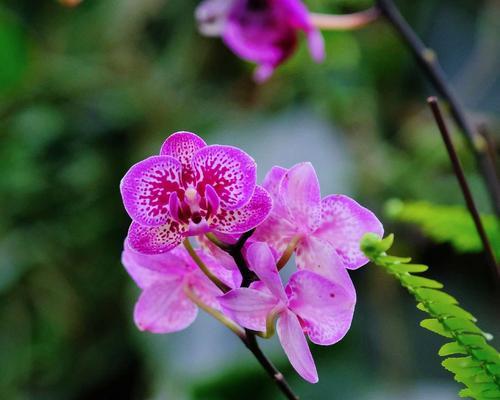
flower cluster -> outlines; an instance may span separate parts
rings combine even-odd
[[[276,329],[280,343],[294,368],[307,382],[317,382],[318,377],[307,340],[320,345],[331,345],[342,339],[349,329],[353,316],[356,294],[347,270],[359,268],[368,261],[359,248],[360,239],[368,231],[382,237],[384,229],[374,214],[348,197],[341,195],[332,195],[322,198],[316,173],[310,163],[301,163],[289,169],[274,167],[267,175],[262,186],[256,185],[256,165],[252,158],[235,147],[215,145],[207,146],[201,138],[190,132],[178,132],[170,136],[163,145],[158,156],[153,156],[132,166],[122,180],[121,189],[124,205],[132,220],[122,257],[123,265],[142,291],[135,308],[134,318],[139,329],[159,334],[182,330],[194,321],[199,307],[210,311],[229,326],[239,326],[268,338]],[[279,273],[294,253],[297,268],[284,286]],[[225,251],[244,233],[249,238],[239,250],[239,258]],[[194,236],[198,246],[195,250],[189,241],[188,236]]]
[[[315,61],[320,62],[324,57],[324,43],[321,34],[312,24],[308,10],[300,0],[205,0],[197,7],[196,16],[202,33],[209,36],[221,36],[226,45],[237,55],[242,58],[259,64],[254,76],[257,82],[262,82],[269,78],[277,67],[292,55],[296,48],[298,39],[298,31],[302,31],[306,35],[311,55]]]

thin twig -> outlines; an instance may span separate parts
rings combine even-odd
[[[469,187],[462,167],[444,120],[436,97],[429,97],[427,101],[431,109],[439,129],[444,142],[456,176],[464,197],[468,209],[472,217],[478,233],[482,242],[487,259],[496,279],[500,278],[500,267],[496,262],[492,248],[486,233]]]
[[[448,83],[443,70],[438,61],[435,53],[430,49],[425,46],[421,40],[403,17],[392,0],[376,0],[376,5],[385,17],[398,33],[403,41],[409,48],[413,54],[418,64],[430,80],[437,91],[449,105],[452,116],[464,135],[471,149],[475,156],[478,168],[486,184],[494,212],[500,219],[500,183],[493,163],[488,154],[487,145],[484,139],[471,124],[468,120],[464,109],[460,101]]]
[[[299,400],[299,398],[293,391],[282,374],[263,353],[258,344],[255,332],[245,328],[245,336],[240,338],[245,345],[252,353],[267,373],[274,381],[284,395],[289,400]],[[232,256],[240,271],[243,277],[242,287],[248,287],[252,281],[256,280],[256,276],[248,267],[242,253],[242,250],[246,242],[253,233],[254,229],[243,234],[235,244],[228,244],[218,240],[213,242],[222,249]]]

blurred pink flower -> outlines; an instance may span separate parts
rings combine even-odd
[[[211,231],[234,234],[246,232],[261,223],[267,216],[272,206],[272,202],[266,190],[256,184],[256,165],[253,159],[240,149],[229,146],[213,145],[209,146],[197,135],[187,132],[176,132],[167,139],[161,149],[159,156],[153,156],[132,166],[123,178],[120,187],[125,208],[133,221],[129,229],[128,240],[132,248],[146,254],[156,254],[168,251],[180,244],[183,237],[201,234]]]
[[[277,317],[277,331],[280,342],[291,364],[302,377],[313,384],[318,381],[316,368],[304,334],[314,343],[322,345],[331,345],[342,339],[350,327],[353,315],[356,298],[354,291],[347,290],[342,286],[310,271],[298,271],[291,276],[287,286],[283,287],[272,252],[265,243],[256,242],[247,249],[247,261],[261,281],[252,284],[249,288],[237,288],[218,298],[222,309],[232,319],[244,327],[257,331],[266,331],[266,320],[271,312]]]
[[[273,167],[266,177],[263,184],[273,199],[273,208],[267,219],[256,230],[253,239],[267,242],[280,256],[294,241],[296,245],[295,250],[297,268],[313,271],[347,287],[353,287],[346,269],[356,269],[366,264],[368,260],[360,250],[360,240],[364,234],[371,232],[383,237],[383,226],[374,214],[347,196],[341,195],[330,195],[321,199],[319,183],[314,168],[308,162],[298,164],[288,170],[280,167]]]
[[[182,330],[188,327],[196,318],[198,307],[187,297],[186,288],[191,291],[207,305],[216,309],[220,308],[216,297],[223,293],[203,273],[194,262],[186,250],[182,248],[177,248],[165,254],[147,255],[136,252],[126,242],[122,256],[122,263],[129,274],[140,288],[142,292],[135,306],[134,317],[135,322],[139,329],[156,333],[168,333]],[[197,254],[216,276],[230,287],[238,287],[241,282],[241,276],[233,273],[220,266],[216,260],[197,249]]]
[[[312,24],[307,8],[300,0],[204,0],[196,10],[196,17],[199,23],[201,32],[210,36],[221,36],[226,45],[236,54],[242,58],[258,64],[254,77],[256,81],[262,82],[269,78],[277,67],[292,55],[297,45],[297,31],[303,31],[306,35],[310,51],[313,59],[318,62],[322,61],[324,57],[324,43],[321,34]]]

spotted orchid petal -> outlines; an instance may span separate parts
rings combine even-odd
[[[127,239],[132,249],[141,253],[148,254],[159,254],[167,252],[173,249],[181,243],[183,239],[183,234],[186,228],[170,218],[165,225],[153,227],[148,226],[144,226],[133,221],[129,229]]]
[[[299,375],[310,383],[314,383],[318,382],[318,377],[314,361],[311,354],[309,347],[298,318],[292,311],[287,309],[281,313],[277,323],[277,331],[280,342],[290,362]]]
[[[266,190],[259,186],[256,186],[253,196],[247,204],[236,210],[226,210],[222,209],[217,215],[217,218],[213,220],[213,229],[221,233],[240,234],[250,230],[262,223],[270,213],[272,206],[272,200]]]
[[[272,252],[268,245],[262,242],[255,242],[248,247],[246,254],[247,261],[250,269],[254,271],[259,278],[276,298],[285,303],[287,302],[287,299],[281,279],[276,266],[276,262]]]
[[[302,233],[307,234],[312,232],[317,229],[321,221],[321,198],[319,182],[315,171],[310,163],[306,162],[295,165],[287,172],[281,180],[280,193],[291,217],[298,226]]]
[[[166,333],[179,331],[186,328],[195,320],[198,308],[189,300],[184,292],[181,280],[176,281],[164,282],[155,284],[145,289],[141,294],[134,310],[134,320],[139,329],[143,331],[149,331],[153,333]]]
[[[195,153],[202,148],[207,146],[203,139],[194,133],[183,131],[173,133],[167,138],[161,147],[160,154],[166,156],[172,157],[180,162],[182,167],[182,181],[184,185],[194,182],[194,172],[192,166],[191,161]]]
[[[125,208],[132,219],[140,224],[148,226],[159,226],[165,224],[169,219],[169,201],[170,195],[180,189],[181,175],[181,166],[180,162],[173,158],[168,156],[152,156],[132,166],[121,181],[120,188]]]
[[[286,288],[290,309],[299,316],[304,331],[314,343],[322,345],[331,345],[342,339],[349,329],[352,321],[356,299],[354,291],[347,290],[340,285],[312,272],[303,270],[295,273],[291,276]]]
[[[198,190],[204,195],[206,185],[211,185],[219,197],[221,207],[227,210],[234,210],[239,208],[246,204],[250,199],[254,191],[256,182],[256,166],[255,162],[251,157],[241,150],[235,147],[218,145],[212,145],[200,149],[193,157],[192,162],[196,175],[196,181],[198,186]]]
[[[277,305],[279,301],[273,294],[267,291],[250,288],[241,288],[232,290],[218,299],[225,314],[243,327],[257,331],[266,332],[266,320],[267,316],[273,309]]]
[[[296,248],[296,257],[295,259],[298,269],[311,271],[320,275],[342,286],[348,290],[354,292],[354,287],[351,279],[344,265],[342,260],[335,250],[333,246],[327,242],[314,237],[308,237],[300,240]]]
[[[365,208],[349,197],[342,195],[330,195],[323,199],[321,208],[322,214],[322,224],[314,234],[316,237],[320,238],[334,246],[339,256],[342,260],[347,268],[352,269],[356,269],[366,264],[368,260],[360,250],[360,242],[365,233],[371,232],[383,237],[383,226],[374,214],[369,210]]]

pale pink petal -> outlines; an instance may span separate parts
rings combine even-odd
[[[199,194],[204,195],[206,185],[211,185],[215,190],[220,199],[221,207],[227,210],[233,210],[239,208],[247,203],[250,199],[255,189],[256,179],[256,165],[254,160],[248,155],[240,149],[230,146],[212,145],[200,149],[195,155],[192,161],[195,171]]]
[[[314,235],[330,243],[336,250],[347,268],[352,269],[356,269],[369,262],[360,249],[360,242],[365,233],[371,232],[381,237],[383,236],[383,226],[374,214],[369,210],[363,207],[349,197],[342,195],[331,195],[324,198],[322,202],[322,222],[319,228]]]
[[[314,383],[318,382],[318,377],[314,361],[311,354],[308,344],[297,316],[288,309],[281,313],[277,323],[277,331],[280,342],[290,362],[299,375],[310,383]]]
[[[281,182],[283,178],[288,170],[279,166],[273,166],[266,175],[262,184],[262,186],[266,189],[273,199],[273,207],[274,207],[280,204],[279,197],[280,199],[279,193]]]
[[[165,254],[159,255],[147,255],[134,251],[126,240],[122,254],[122,263],[129,274],[140,288],[144,289],[158,282],[178,279],[186,274],[187,270],[183,265],[182,260],[174,255],[175,250]]]
[[[311,56],[313,60],[319,63],[325,60],[325,46],[323,37],[321,33],[317,29],[313,29],[307,33],[307,37],[308,45]]]
[[[130,226],[127,239],[132,249],[141,253],[148,254],[157,254],[164,253],[173,249],[181,243],[183,238],[183,232],[185,231],[185,227],[172,220],[168,220],[166,225],[155,227],[143,226],[133,221]]]
[[[181,164],[174,158],[167,156],[153,156],[132,166],[121,181],[120,188],[125,208],[132,219],[140,224],[150,226],[159,226],[165,224],[169,218],[169,200],[170,194],[176,191],[180,188],[181,175]]]
[[[200,149],[207,146],[203,139],[191,132],[180,131],[172,134],[166,139],[161,148],[160,153],[161,155],[170,156],[178,160],[182,166],[182,176],[184,185],[185,184],[194,182],[194,172],[191,163],[191,161],[195,153]]]
[[[188,299],[183,290],[182,281],[165,282],[159,283],[149,287],[144,290],[135,306],[134,315],[135,322],[139,329],[149,331],[153,333],[166,333],[178,331],[186,328],[195,320],[197,313],[197,307]]]
[[[213,220],[212,226],[217,232],[234,234],[247,232],[262,223],[270,213],[272,206],[272,200],[266,190],[259,186],[256,186],[253,196],[247,204],[236,210],[226,210],[222,209]]]
[[[296,165],[289,170],[284,176],[281,182],[280,193],[289,212],[301,232],[305,234],[309,233],[317,229],[321,220],[321,198],[319,182],[315,170],[309,162],[305,162]]]
[[[222,312],[219,302],[218,297],[224,293],[211,281],[206,277],[202,271],[198,269],[188,277],[188,283],[190,288],[201,301],[205,304]]]
[[[220,304],[225,314],[243,327],[257,331],[266,332],[266,318],[269,313],[278,303],[278,299],[273,295],[264,291],[248,288],[239,288],[231,291],[219,298]]]
[[[248,247],[246,254],[246,258],[250,269],[254,271],[259,278],[276,297],[285,303],[287,299],[281,279],[277,269],[275,259],[268,245],[263,242],[255,242]]]
[[[273,74],[276,68],[277,67],[272,64],[260,64],[255,68],[253,76],[255,82],[261,84],[265,82],[270,79],[270,78]]]
[[[203,0],[198,6],[195,11],[195,18],[198,24],[199,31],[206,36],[220,36],[223,32],[227,15],[232,4],[233,4],[234,0]]]
[[[308,270],[314,272],[327,278],[349,290],[354,292],[354,287],[342,260],[336,252],[334,247],[327,242],[314,237],[302,238],[298,244],[296,250],[296,256],[295,260],[298,268]]]
[[[197,253],[202,260],[212,273],[226,284],[232,288],[238,288],[241,284],[242,278],[238,268],[235,263],[233,259],[226,253],[220,250],[223,254],[221,255],[226,255],[230,257],[232,262],[230,262],[224,256],[222,259],[205,250],[204,247],[196,250]],[[223,262],[228,264],[224,265]]]
[[[304,331],[314,343],[322,345],[331,345],[342,339],[349,329],[352,321],[356,299],[355,292],[345,289],[340,285],[310,271],[303,270],[295,273],[291,276],[286,288],[289,301],[289,308],[300,317]]]

